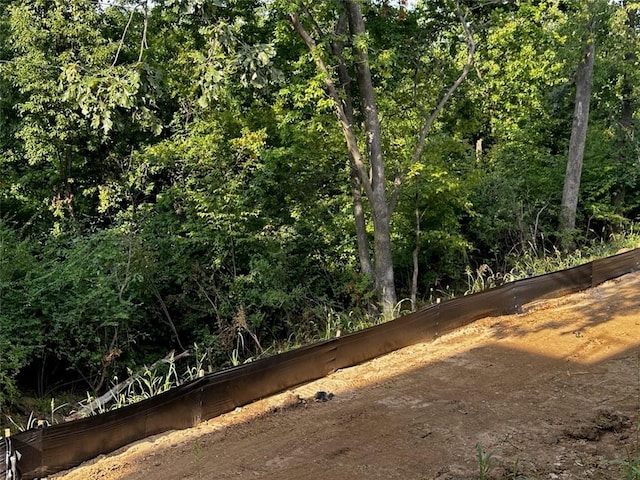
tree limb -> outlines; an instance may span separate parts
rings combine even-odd
[[[473,64],[476,46],[471,27],[467,20],[466,15],[461,8],[459,2],[456,2],[456,10],[464,31],[468,48],[467,58],[462,71],[459,76],[443,96],[433,111],[425,120],[420,132],[418,141],[412,157],[412,163],[418,162],[424,152],[426,137],[435,120],[458,88],[468,76]],[[397,184],[393,191],[396,196],[395,190],[401,185]]]
[[[391,215],[395,210],[397,203],[399,195],[399,190],[402,183],[402,179],[401,175],[397,175],[395,179],[394,178],[393,189],[390,197],[389,204],[389,214]]]
[[[136,9],[132,9],[129,18],[122,35],[117,51],[115,57],[111,66],[115,67],[117,63],[119,55],[124,44],[124,41],[128,30],[131,24],[135,10]]]
[[[154,285],[153,292],[159,303],[162,312],[166,318],[166,322],[170,327],[174,334],[177,342],[179,346],[182,350],[186,350],[182,344],[178,333],[167,307],[158,290]]]
[[[318,53],[316,44],[314,40],[302,25],[297,14],[292,12],[289,18],[295,30],[307,46],[319,70],[321,71],[327,92],[334,103],[334,108],[345,137],[349,151],[353,158],[354,164],[366,193],[370,199],[373,195],[373,191],[370,179],[360,151],[357,142],[352,123],[349,120],[345,112],[343,102],[337,90],[326,65]]]
[[[370,177],[374,196],[368,196],[373,208],[374,216],[381,213],[382,206],[376,198],[376,191],[381,198],[386,190],[384,162],[382,148],[382,137],[380,125],[380,121],[371,72],[367,48],[361,45],[360,39],[367,35],[363,14],[358,2],[354,0],[341,0],[347,13],[350,35],[352,39],[352,50],[354,54],[354,62],[361,106],[360,110],[364,118],[364,125],[367,154],[371,171]],[[384,217],[388,216],[388,208],[385,197],[384,202]]]
[[[302,2],[302,5],[304,10],[316,32],[316,34],[318,38],[322,38],[324,37],[324,33],[322,29],[315,19],[311,12],[306,4],[307,3]]]
[[[361,272],[372,277],[374,272],[369,250],[364,209],[362,199],[362,182],[358,173],[352,153],[349,151],[351,189],[358,254],[361,267]],[[337,68],[338,78],[344,97],[343,106],[346,117],[352,126],[354,122],[352,86],[352,80],[343,55],[344,43],[341,37],[347,33],[348,25],[347,15],[344,11],[338,19],[334,33],[335,37],[330,45],[332,53],[339,61]]]
[[[138,63],[142,61],[144,49],[148,48],[147,41],[148,17],[148,4],[145,0],[144,9],[144,22],[139,54]]]

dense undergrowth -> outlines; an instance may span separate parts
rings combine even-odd
[[[13,404],[13,409],[4,411],[4,417],[0,421],[11,428],[20,430],[33,427],[39,419],[52,425],[66,419],[98,414],[149,398],[205,374],[228,366],[237,365],[292,349],[308,343],[354,332],[381,322],[379,317],[365,310],[339,311],[325,306],[323,321],[312,328],[306,325],[298,331],[292,331],[287,339],[258,339],[257,335],[246,322],[239,321],[233,333],[233,339],[226,352],[215,351],[211,344],[207,345],[192,343],[180,354],[172,352],[164,358],[157,358],[147,366],[143,366],[133,369],[128,367],[121,375],[114,375],[105,379],[105,386],[101,392],[80,392],[76,389],[66,389],[62,386],[53,390],[51,396],[35,396],[27,394]],[[531,250],[508,259],[509,270],[499,270],[484,263],[475,268],[467,267],[465,271],[466,283],[459,282],[459,288],[433,291],[421,304],[424,305],[453,297],[477,292],[519,279],[560,270],[583,264],[595,259],[607,257],[625,249],[636,248],[640,243],[640,236],[631,228],[628,233],[610,236],[608,241],[593,242],[567,254],[555,249],[540,252]],[[408,300],[398,303],[397,315],[408,313]]]

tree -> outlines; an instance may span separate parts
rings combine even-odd
[[[569,236],[575,227],[576,213],[580,188],[580,184],[589,117],[592,83],[595,59],[595,48],[596,44],[594,18],[591,18],[586,28],[585,49],[585,54],[575,73],[574,80],[576,90],[575,95],[575,103],[571,135],[570,139],[568,157],[559,217],[559,233],[563,238],[562,243],[567,248],[572,241]]]
[[[577,32],[581,32],[581,42],[583,46],[584,52],[573,78],[575,86],[575,99],[573,119],[563,191],[559,214],[558,231],[560,235],[562,245],[567,249],[573,244],[572,233],[575,227],[577,207],[580,190],[580,181],[582,172],[585,146],[587,139],[592,88],[598,38],[606,36],[610,30],[611,4],[602,0],[591,0],[585,4],[578,4],[579,10],[574,18]]]
[[[309,50],[320,73],[333,106],[345,139],[352,167],[351,171],[354,213],[356,223],[361,269],[365,273],[371,270],[371,262],[376,291],[385,317],[392,317],[396,302],[396,292],[391,235],[391,218],[398,200],[399,189],[403,181],[403,172],[399,169],[391,185],[387,183],[388,169],[383,150],[383,137],[370,58],[365,19],[360,3],[352,0],[342,0],[339,20],[334,30],[336,39],[331,43],[333,52],[338,63],[338,83],[326,64],[325,58],[329,53],[319,48],[318,41],[325,41],[324,34],[311,10],[303,3],[289,12],[289,18],[294,28]],[[465,14],[457,2],[455,7],[462,26],[468,50],[468,55],[461,74],[447,90],[430,115],[425,114],[422,124],[416,131],[417,139],[411,159],[413,163],[419,161],[424,151],[426,136],[437,116],[469,73],[475,50],[475,42]],[[370,261],[365,249],[360,189],[364,192],[370,209],[373,228],[373,262]],[[358,114],[362,117],[364,142],[359,142],[357,133],[358,127],[354,117],[354,98],[349,71],[355,71],[358,99]],[[347,64],[346,55],[342,55],[345,36],[351,48],[352,65]],[[313,37],[302,23],[301,14],[310,23],[317,38]],[[401,11],[403,19],[407,13]]]
[[[123,48],[122,31],[126,30],[127,16],[115,7],[102,13],[93,2],[84,0],[36,2],[25,0],[13,2],[3,14],[3,21],[10,34],[5,46],[7,61],[0,65],[0,76],[12,101],[13,116],[3,119],[3,132],[9,132],[7,147],[0,154],[6,166],[20,184],[13,186],[13,203],[23,202],[25,224],[39,218],[44,224],[54,217],[53,232],[60,233],[69,228],[84,228],[83,220],[90,216],[97,203],[99,185],[121,171],[123,157],[131,153],[130,144],[150,138],[158,132],[158,122],[153,110],[157,93],[154,72],[139,56],[138,46]]]

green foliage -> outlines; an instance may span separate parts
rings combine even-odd
[[[43,358],[53,357],[82,375],[92,388],[100,388],[106,376],[117,367],[121,355],[130,360],[135,357],[130,349],[148,334],[139,311],[146,301],[145,280],[152,277],[150,259],[132,234],[116,232],[100,232],[86,237],[69,239],[58,238],[51,241],[41,251],[42,259],[24,282],[29,296],[27,305],[29,314],[38,321],[43,341],[41,354]]]
[[[111,371],[117,371],[122,362],[130,362],[140,358],[131,348],[153,332],[146,323],[145,304],[149,302],[147,287],[149,278],[153,278],[153,259],[131,232],[104,231],[82,237],[66,238],[53,238],[34,249],[33,242],[18,241],[16,233],[2,223],[2,240],[0,304],[1,341],[6,344],[2,351],[7,357],[2,363],[3,390],[11,400],[15,395],[15,374],[28,365],[40,366],[48,362],[59,363],[73,370],[93,388],[99,388]]]
[[[228,94],[228,82],[236,78],[242,88],[251,87],[258,90],[264,89],[269,85],[276,83],[281,80],[281,73],[273,64],[273,58],[276,53],[274,46],[268,43],[250,44],[243,42],[239,35],[244,26],[244,20],[238,17],[233,24],[229,24],[224,21],[202,27],[199,32],[206,40],[208,48],[206,55],[200,52],[196,53],[196,61],[200,67],[199,75],[202,94],[198,102],[201,107],[205,108],[222,97]]]
[[[558,51],[566,40],[560,29],[567,19],[558,9],[558,5],[551,2],[523,2],[519,9],[508,12],[496,11],[492,18],[493,24],[480,48],[485,51],[486,59],[479,66],[483,80],[478,86],[480,95],[487,100],[482,102],[486,118],[490,121],[488,133],[497,140],[521,143],[524,139],[534,145],[542,145],[554,137],[549,137],[549,131],[554,128],[556,122],[549,107],[547,96],[566,81],[563,58],[558,58]]]
[[[492,452],[484,452],[480,443],[476,443],[476,450],[479,472],[478,480],[488,480],[489,476],[491,472],[495,467],[495,463],[492,457],[493,456]]]
[[[640,479],[640,456],[639,456],[621,462],[622,479],[627,480],[636,480]]]
[[[115,126],[119,130],[126,128],[126,119],[121,117],[123,112],[130,111],[136,124],[140,128],[152,131],[156,134],[161,134],[162,126],[151,109],[156,107],[156,100],[160,86],[158,82],[157,73],[148,65],[138,63],[134,67],[120,66],[103,67],[99,72],[92,74],[85,74],[86,67],[77,63],[72,63],[64,66],[60,80],[66,88],[62,94],[62,100],[71,101],[78,106],[83,117],[90,120],[90,128],[95,131],[101,129],[106,137]]]
[[[160,93],[156,73],[150,66],[139,61],[133,65],[115,64],[132,58],[131,46],[121,34],[128,18],[119,10],[110,8],[103,12],[95,7],[95,2],[76,0],[72,2],[34,2],[25,0],[14,2],[3,13],[2,22],[9,33],[4,55],[6,60],[0,63],[0,79],[11,102],[12,115],[3,117],[2,131],[11,132],[0,148],[0,161],[7,173],[0,200],[21,216],[16,221],[32,224],[36,235],[49,229],[56,233],[80,227],[83,219],[95,213],[97,184],[119,174],[118,165],[131,150],[130,143],[147,140],[160,126],[153,110]]]
[[[374,282],[360,271],[355,239],[348,154],[324,82],[286,16],[303,8],[301,2],[238,0],[219,2],[186,1],[130,2],[97,8],[94,0],[0,2],[0,341],[0,405],[17,400],[22,387],[43,395],[65,380],[103,389],[110,378],[195,341],[207,347],[213,367],[242,362],[295,343],[347,333],[374,321]],[[623,6],[594,2],[487,2],[468,11],[478,47],[473,70],[432,126],[422,158],[412,159],[418,131],[463,67],[467,50],[457,13],[447,1],[417,2],[414,9],[392,2],[361,2],[368,31],[355,42],[369,53],[380,116],[389,195],[395,176],[402,182],[391,221],[396,283],[401,297],[409,296],[416,252],[419,272],[417,297],[423,302],[500,283],[509,277],[542,272],[588,258],[633,231],[640,209],[637,116],[639,39]],[[578,216],[579,248],[571,257],[553,248],[573,108],[571,75],[582,52],[585,7],[596,8],[599,35],[592,107]],[[347,37],[336,28],[341,2],[303,2],[317,21],[304,23],[318,40],[318,51],[332,69],[337,63],[330,44]],[[355,69],[350,69],[357,132],[362,129]],[[352,44],[344,44],[345,65],[353,65]]]
[[[0,409],[5,408],[6,404],[17,399],[18,395],[15,377],[29,363],[32,356],[42,346],[43,336],[38,320],[30,311],[30,293],[22,281],[29,278],[37,261],[28,242],[20,241],[18,237],[4,222],[0,221]]]

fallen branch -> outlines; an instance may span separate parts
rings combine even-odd
[[[65,421],[71,421],[89,416],[91,413],[102,408],[111,401],[117,399],[120,392],[126,389],[138,379],[144,375],[147,371],[152,370],[161,364],[169,364],[186,357],[190,356],[190,352],[187,350],[178,355],[173,351],[163,358],[155,362],[149,367],[145,367],[125,380],[115,385],[104,394],[92,400],[70,415],[64,418]]]

